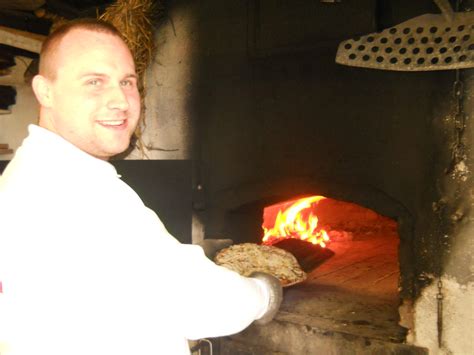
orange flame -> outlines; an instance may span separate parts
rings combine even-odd
[[[262,226],[264,233],[262,243],[268,245],[274,244],[281,239],[295,238],[310,242],[325,247],[329,239],[327,232],[322,229],[317,229],[319,220],[317,216],[311,209],[312,205],[326,198],[323,196],[313,196],[277,205],[267,207],[264,211],[264,222]],[[268,215],[269,209],[274,209],[278,207],[278,212],[272,227],[271,225],[272,221],[269,221]],[[268,225],[270,222],[270,228]]]

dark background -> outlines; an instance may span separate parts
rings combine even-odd
[[[135,190],[147,207],[148,207],[156,212],[169,232],[180,241],[184,243],[191,243],[192,200],[191,185],[191,161],[187,160],[148,160],[124,160],[120,161],[111,161],[124,181]],[[0,175],[2,172],[9,161],[0,161]]]

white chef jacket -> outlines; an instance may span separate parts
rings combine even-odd
[[[10,349],[9,355],[141,354],[189,354],[187,340],[227,335],[241,331],[266,311],[268,296],[260,283],[216,265],[206,258],[199,246],[181,244],[169,234],[155,213],[146,207],[135,192],[119,178],[113,166],[82,151],[56,134],[31,124],[27,137],[0,179],[0,279],[3,291],[0,295],[0,343],[5,342]]]

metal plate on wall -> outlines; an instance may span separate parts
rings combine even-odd
[[[422,15],[380,32],[358,37],[341,42],[336,55],[336,63],[344,65],[376,69],[402,71],[423,71],[457,69],[474,67],[474,13],[454,13],[452,21],[448,21],[441,15],[430,14]]]

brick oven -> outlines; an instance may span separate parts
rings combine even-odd
[[[343,40],[386,29],[425,13],[440,13],[433,1],[279,1],[252,0],[244,2],[236,1],[169,2],[169,17],[156,29],[157,52],[156,63],[148,72],[147,127],[144,138],[151,159],[188,159],[193,161],[193,238],[232,238],[235,243],[250,242],[261,243],[264,207],[305,196],[324,195],[333,207],[333,229],[346,237],[328,245],[336,254],[311,272],[308,282],[286,289],[282,310],[271,325],[264,327],[253,326],[241,334],[212,341],[223,354],[308,353],[422,353],[439,350],[468,348],[470,340],[461,340],[454,324],[464,318],[462,310],[469,303],[467,295],[473,272],[462,267],[471,262],[472,248],[466,247],[470,203],[470,127],[460,115],[468,116],[472,107],[469,91],[472,86],[472,70],[401,71],[379,70],[339,65],[334,62],[338,44]],[[446,308],[447,298],[460,302],[450,310]],[[462,81],[463,95],[454,95]],[[462,8],[469,11],[469,4],[465,1]]]

